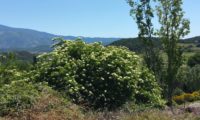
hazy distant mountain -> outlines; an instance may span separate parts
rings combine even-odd
[[[5,50],[27,50],[35,52],[43,51],[47,51],[50,50],[50,47],[52,43],[52,38],[59,37],[58,35],[51,34],[44,32],[40,32],[35,30],[19,28],[14,28],[6,26],[0,25],[0,49]],[[98,38],[82,37],[83,40],[88,43],[100,41],[104,44],[108,44],[121,38]],[[79,37],[71,36],[60,36],[66,39],[73,40]]]

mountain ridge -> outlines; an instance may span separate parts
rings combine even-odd
[[[53,38],[57,37],[61,37],[65,39],[73,40],[81,37],[79,36],[71,36],[57,35],[45,32],[35,30],[24,28],[16,28],[3,25],[0,25],[0,49],[9,50],[17,49],[18,50],[23,49],[23,50],[40,47],[41,46],[51,46],[53,42],[52,41]],[[100,41],[105,45],[117,40],[122,39],[120,38],[110,38],[92,37],[82,37],[83,40],[88,43]]]
[[[102,44],[107,45],[112,44],[110,45],[114,44],[118,46],[123,44],[129,48],[130,48],[133,50],[139,50],[141,46],[138,41],[137,38],[121,38],[111,37],[107,38],[103,37],[89,37],[75,36],[71,36],[57,35],[46,32],[39,31],[25,28],[19,28],[11,27],[3,25],[0,25],[0,50],[5,51],[21,51],[38,52],[46,52],[51,51],[51,48],[50,47],[53,43],[52,39],[56,37],[61,37],[68,40],[74,40],[78,38],[82,38],[86,43],[98,42],[102,42]],[[181,39],[181,43],[194,43],[200,46],[200,36],[196,36],[196,37],[189,38],[182,40]]]

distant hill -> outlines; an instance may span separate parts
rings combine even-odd
[[[195,36],[197,37],[188,38],[181,41],[181,42],[185,43],[189,43],[200,44],[200,36]]]
[[[141,41],[137,38],[128,38],[124,39],[121,39],[117,41],[115,41],[112,43],[108,45],[117,46],[124,46],[128,48],[130,48],[128,49],[132,51],[139,52],[139,54],[142,50],[143,46]],[[156,38],[155,37],[153,41],[156,47],[159,48],[161,47],[161,43],[159,39]]]
[[[73,40],[78,38],[82,38],[85,42],[89,43],[96,42],[98,41],[103,43],[105,45],[127,46],[130,50],[138,52],[141,51],[142,45],[140,41],[136,38],[129,38],[125,39],[117,38],[102,38],[98,37],[94,38],[88,37],[66,36],[61,36],[39,31],[28,29],[18,28],[14,28],[2,25],[0,25],[0,50],[3,51],[28,51],[34,53],[43,52],[47,52],[53,50],[49,47],[52,45],[52,39],[56,37],[63,37],[64,39]],[[181,41],[181,45],[185,46],[190,51],[191,49],[198,50],[200,49],[200,36],[199,36],[191,38],[185,39]],[[160,41],[155,39],[156,47],[161,47]]]
[[[56,37],[62,37],[65,39],[73,40],[78,38],[80,37],[72,36],[61,36],[48,33],[44,32],[40,32],[35,30],[19,28],[14,28],[6,26],[0,25],[0,49],[5,51],[10,50],[27,50],[31,52],[40,52],[47,51],[51,50],[50,47],[52,43],[52,39]],[[105,45],[109,44],[114,41],[121,39],[119,38],[101,38],[99,37],[95,38],[85,37],[81,37],[84,41],[88,43],[100,41]]]
[[[143,48],[142,42],[137,38],[128,38],[124,39],[121,39],[117,41],[115,41],[108,45],[119,46],[124,46],[128,48],[132,51],[139,52],[141,52]],[[196,36],[198,37],[189,38],[181,40],[179,44],[185,48],[183,49],[187,52],[198,51],[200,52],[200,36]],[[154,43],[157,48],[162,48],[161,43],[161,42],[158,38],[154,38]]]

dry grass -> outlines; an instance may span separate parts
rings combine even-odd
[[[192,113],[188,113],[174,114],[170,111],[153,110],[152,110],[148,111],[142,112],[141,113],[137,113],[126,115],[124,115],[123,120],[199,120],[200,118]]]
[[[27,109],[19,113],[13,113],[8,115],[3,118],[0,118],[0,120],[200,120],[199,116],[192,113],[189,113],[181,111],[176,108],[174,112],[173,114],[170,109],[161,110],[153,109],[141,112],[128,113],[123,111],[109,112],[103,111],[105,112],[98,112],[90,111],[84,112],[80,107],[76,105],[66,101],[55,92],[49,91],[43,91],[41,98],[38,101],[31,109]]]
[[[48,111],[36,111],[30,110],[18,116],[13,117],[9,116],[1,120],[200,120],[200,117],[197,116],[191,113],[175,114],[173,114],[170,112],[158,110],[153,110],[142,112],[135,113],[129,114],[131,113],[117,112],[88,112],[84,114],[80,110],[77,106],[71,106],[68,108],[60,109],[52,109]]]

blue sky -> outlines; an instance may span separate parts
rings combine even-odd
[[[0,24],[9,26],[13,27],[24,28],[28,28],[60,35],[88,36],[89,37],[137,37],[137,27],[135,23],[129,15],[130,8],[127,3],[123,0],[0,0]],[[191,23],[191,33],[187,37],[200,36],[200,0],[183,0],[184,4],[183,8],[186,13],[186,17],[190,19]]]

